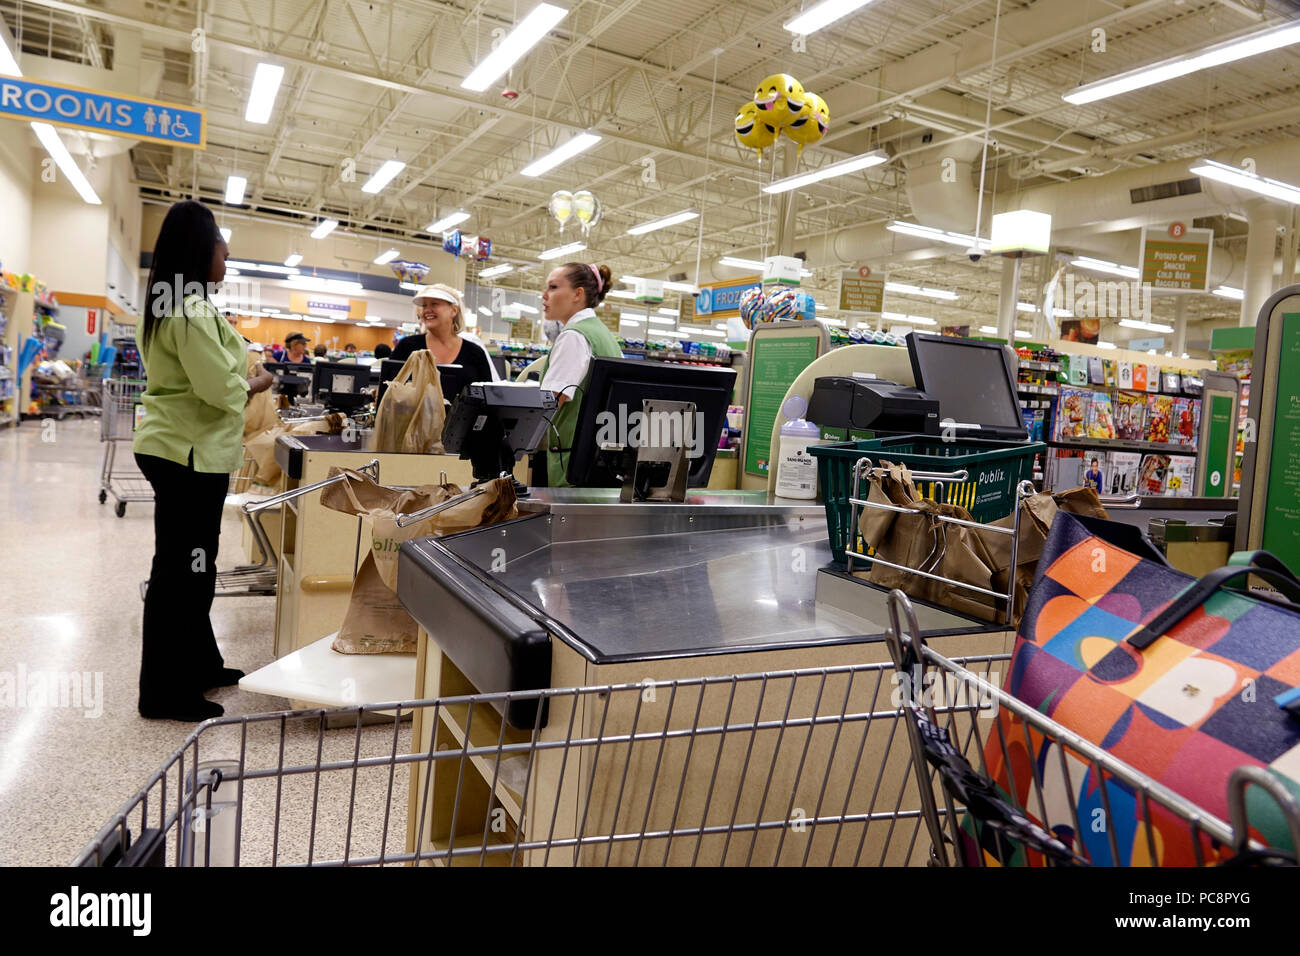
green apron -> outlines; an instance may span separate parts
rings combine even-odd
[[[581,384],[581,389],[575,391],[574,396],[559,409],[552,422],[559,437],[557,443],[555,435],[548,431],[547,446],[547,461],[548,483],[550,487],[568,487],[566,472],[581,404],[586,397],[586,389],[590,379],[590,369]],[[561,334],[570,330],[576,330],[583,335],[591,346],[593,357],[619,358],[623,356],[616,339],[599,318],[591,315],[567,325]],[[549,354],[541,370],[541,377],[544,382],[550,359]]]

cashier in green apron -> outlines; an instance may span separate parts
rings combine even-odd
[[[610,288],[611,272],[607,266],[568,262],[548,274],[542,298],[544,320],[560,321],[563,325],[541,370],[541,387],[556,393],[559,405],[553,421],[554,430],[548,433],[547,454],[548,486],[567,487],[566,471],[580,409],[590,376],[592,361],[595,357],[622,358],[622,353],[614,336],[596,315],[594,309],[605,297]]]

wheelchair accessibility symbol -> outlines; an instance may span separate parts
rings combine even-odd
[[[176,138],[185,139],[191,135],[187,126],[179,116],[171,124],[171,132]]]

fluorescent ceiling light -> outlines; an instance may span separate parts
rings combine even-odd
[[[523,312],[530,314],[538,314],[538,309],[534,307],[521,303],[515,303],[514,305]]]
[[[505,73],[567,15],[568,10],[548,3],[542,3],[532,9],[483,61],[477,65],[461,83],[462,88],[482,92]]]
[[[375,315],[366,314],[365,319],[366,321],[372,323],[381,324],[384,322],[383,318]]]
[[[627,235],[640,235],[689,221],[699,217],[699,212],[692,210],[686,210],[658,219],[639,224],[627,230]]]
[[[620,313],[620,321],[625,324],[640,325],[645,324],[646,320],[645,317],[631,316],[625,313]]]
[[[351,280],[342,280],[302,275],[287,276],[285,281],[295,287],[325,292],[346,293],[362,293],[365,289],[360,282]]]
[[[726,338],[726,332],[713,329],[697,329],[693,328],[686,331],[688,335],[695,336],[703,336],[715,338]]]
[[[937,325],[936,320],[928,317],[904,314],[886,311],[882,311],[881,316],[887,320],[912,324],[933,325]]]
[[[828,179],[886,163],[890,157],[883,149],[873,151],[833,163],[815,170],[780,179],[763,187],[763,191],[770,194],[780,193],[799,188]]]
[[[978,330],[980,332],[987,335],[994,335],[998,334],[998,329],[994,326],[980,326]]]
[[[847,323],[843,320],[824,317],[818,317],[816,320],[828,326],[840,328],[847,328]]]
[[[239,205],[243,203],[248,180],[244,176],[229,175],[227,180],[224,197],[224,202],[229,205]]]
[[[377,193],[392,181],[406,166],[405,162],[393,159],[386,161],[374,172],[370,178],[361,188],[364,193],[373,194]]]
[[[15,76],[23,76],[14,55],[6,44],[3,39],[3,31],[0,31],[0,74]]]
[[[31,126],[42,144],[85,203],[95,205],[103,204],[51,124],[33,122]]]
[[[419,290],[420,286],[414,283],[406,282],[399,282],[399,288],[403,290],[414,292]]]
[[[699,288],[693,284],[669,281],[665,281],[663,285],[665,291],[673,291],[691,294],[698,294]],[[628,275],[620,276],[620,281],[624,283],[631,284],[641,281],[645,281],[643,277]],[[626,297],[634,295],[634,293],[627,293],[621,297]],[[611,292],[608,294],[618,296],[619,292]]]
[[[275,315],[280,314],[278,308],[262,308],[261,311],[262,313],[270,315]]]
[[[1212,290],[1212,294],[1222,297],[1240,301],[1244,299],[1244,290],[1236,288],[1224,286],[1220,286]]]
[[[264,265],[253,262],[238,260],[227,260],[227,267],[234,267],[246,271],[257,271],[283,275],[294,275],[300,272],[297,268],[275,265]]]
[[[1124,327],[1148,331],[1166,333],[1170,333],[1175,330],[1172,326],[1156,323],[1145,322],[1140,320],[1130,319],[1121,319],[1118,324]]]
[[[485,316],[491,316],[491,311],[488,307],[484,306],[478,306],[478,312]]]
[[[242,273],[236,268],[232,268],[228,267],[226,271],[226,276],[238,276]]]
[[[1024,302],[1017,302],[1016,307],[1017,311],[1032,313],[1036,313],[1038,310],[1034,305]]]
[[[484,270],[478,273],[479,279],[487,279],[506,274],[514,270],[514,266],[507,264],[500,264]]]
[[[986,239],[978,239],[973,236],[947,231],[904,221],[894,220],[886,228],[891,231],[936,242],[960,246],[967,249],[977,247],[983,251],[988,251],[991,242]]]
[[[302,261],[303,257],[301,254],[295,253],[291,253],[284,261],[284,266],[289,267],[296,267]]]
[[[47,123],[34,122],[30,124],[38,139],[84,202],[95,205],[103,204],[100,199],[56,132],[53,126]],[[0,38],[0,73],[15,76],[23,76],[14,54],[4,41]]]
[[[333,231],[340,223],[334,219],[324,219],[313,230],[310,235],[314,239],[322,239]]]
[[[635,292],[623,290],[611,290],[607,296],[623,299],[635,299]]]
[[[1031,338],[1033,334],[1031,331],[1026,330],[1016,329],[1014,335],[1015,338]]]
[[[1072,260],[1070,264],[1078,268],[1101,273],[1114,275],[1126,278],[1138,278],[1140,274],[1136,267],[1119,265],[1111,262],[1081,256]]]
[[[269,122],[275,99],[285,72],[284,67],[269,63],[259,63],[255,70],[245,114],[245,121],[256,124],[265,124]]]
[[[426,227],[426,231],[433,233],[439,233],[449,229],[469,219],[470,215],[467,211],[459,210],[431,223]]]
[[[661,317],[656,315],[648,316],[648,322],[655,325],[675,326],[677,324],[674,319]]]
[[[528,165],[520,171],[522,175],[530,177],[538,177],[599,142],[602,136],[584,131],[557,147],[548,154]]]
[[[1116,349],[1119,347],[1114,343],[1097,341],[1096,345],[1098,348],[1110,350]]]
[[[729,256],[723,256],[718,260],[720,264],[737,268],[756,269],[761,271],[764,267],[764,263],[760,261],[747,259],[728,255]]]
[[[668,316],[676,317],[680,316],[680,310],[668,308],[661,308],[658,310],[658,314]]]
[[[397,258],[400,253],[397,248],[391,248],[377,257],[373,260],[373,264],[380,265],[386,264]]]
[[[539,259],[545,261],[557,258],[584,250],[588,247],[584,243],[580,242],[575,242],[546,250],[539,254]]]
[[[784,29],[797,35],[805,36],[817,31],[849,14],[871,2],[871,0],[821,0],[823,1],[802,12],[792,20],[784,24]]]
[[[1193,164],[1190,171],[1200,176],[1213,179],[1230,185],[1289,203],[1300,205],[1300,187],[1287,183],[1263,177],[1245,170],[1212,160],[1202,159]]]
[[[884,287],[886,291],[916,295],[951,301],[957,300],[960,296],[953,291],[930,288],[919,287],[908,284],[892,282],[886,282]]]
[[[1062,96],[1065,101],[1075,105],[1084,104],[1157,84],[1209,68],[1222,65],[1300,42],[1300,24],[1292,22],[1210,46],[1199,52],[1177,56],[1081,86]]]
[[[667,336],[678,339],[685,339],[689,337],[687,333],[682,332],[675,329],[650,329],[647,334],[654,335],[658,335]]]
[[[232,235],[232,230],[228,227],[221,227],[219,231],[225,242],[229,243]]]

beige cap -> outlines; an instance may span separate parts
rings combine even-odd
[[[429,299],[445,301],[459,307],[460,303],[454,293],[447,289],[436,285],[425,285],[418,289],[413,299],[413,303],[418,306],[421,299]]]

